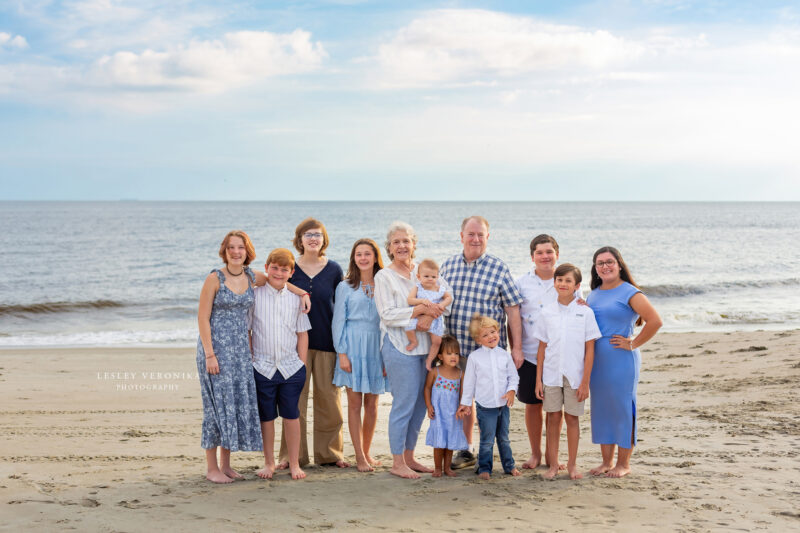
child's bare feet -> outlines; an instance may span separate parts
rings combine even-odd
[[[489,480],[490,478],[490,473],[488,472],[483,472],[478,474],[478,477],[483,480]]]
[[[543,478],[550,480],[554,479],[558,473],[559,470],[557,466],[555,467],[551,467],[544,473],[542,475]]]
[[[566,468],[566,464],[558,462],[558,470],[565,470]],[[545,463],[545,466],[549,467],[552,466],[548,463]]]
[[[611,470],[612,466],[610,464],[602,463],[601,464],[601,465],[590,470],[590,474],[594,476],[597,476],[605,474],[610,470]]]
[[[294,480],[304,479],[306,476],[305,472],[301,469],[299,465],[294,465],[296,466],[290,466],[290,470],[291,478]]]
[[[222,469],[222,473],[228,477],[234,480],[240,479],[244,479],[244,476],[240,474],[231,468],[229,467],[225,469]]]
[[[516,477],[521,475],[521,473],[516,467],[512,469],[512,471],[506,473],[509,475]]]
[[[443,472],[446,476],[451,477],[457,477],[458,475],[455,471],[450,468],[446,468],[448,469],[444,469]]]
[[[232,483],[234,480],[230,478],[218,470],[214,470],[207,473],[206,479],[214,483],[224,484],[228,483]]]
[[[406,465],[403,464],[398,466],[394,466],[390,469],[390,473],[394,475],[402,478],[411,479],[418,479],[421,477],[419,475]]]
[[[275,469],[274,465],[265,465],[265,467],[261,469],[256,472],[258,476],[263,479],[272,479]]]
[[[374,467],[378,466],[382,466],[382,462],[378,460],[373,459],[370,455],[365,455],[367,461],[370,465]]]
[[[522,469],[534,469],[541,465],[541,454],[533,454],[527,461],[522,464]]]
[[[418,341],[415,340],[410,342],[409,343],[406,347],[406,351],[411,351],[415,349],[418,345]]]
[[[442,477],[442,470],[436,469],[435,468],[432,474],[432,478],[433,477],[439,478]]]
[[[436,357],[435,353],[433,356],[429,355],[427,359],[426,360],[426,368],[428,371],[432,370],[433,366],[433,362],[435,361]]]
[[[567,469],[570,479],[574,480],[578,479],[582,479],[583,477],[582,473],[580,472],[579,471],[576,464],[568,464]]]
[[[289,468],[289,462],[287,461],[283,461],[279,462],[276,468],[276,470],[284,470]]]
[[[620,478],[625,476],[629,474],[631,470],[629,466],[622,466],[618,464],[608,471],[604,476],[614,478]]]
[[[370,465],[369,461],[365,458],[357,458],[357,468],[359,472],[370,472],[374,471],[373,467]]]

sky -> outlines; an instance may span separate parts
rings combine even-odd
[[[681,201],[800,200],[800,6],[797,2],[704,0],[580,1],[360,1],[4,0],[0,1],[0,200],[519,200],[542,201],[606,200]]]

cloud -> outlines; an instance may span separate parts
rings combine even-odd
[[[327,55],[321,43],[311,41],[311,34],[301,29],[287,34],[280,34],[263,31],[243,31],[227,33],[221,40],[194,41],[163,51],[146,50],[141,53],[123,51],[104,56],[95,63],[91,73],[92,80],[96,85],[137,89],[152,89],[181,90],[201,92],[219,92],[267,77],[308,72],[318,68]]]
[[[605,30],[588,30],[573,26],[544,23],[529,17],[510,15],[491,11],[447,9],[427,12],[396,32],[392,40],[380,46],[376,59],[383,73],[382,84],[390,86],[427,86],[444,83],[461,84],[496,78],[508,78],[568,68],[594,70],[627,63],[641,56],[645,50],[641,45],[616,36]]]
[[[28,48],[29,46],[26,40],[23,36],[19,35],[13,36],[11,34],[4,32],[0,32],[0,48],[19,49],[19,50]]]

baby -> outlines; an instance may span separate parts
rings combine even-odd
[[[417,267],[417,284],[410,292],[407,301],[408,305],[413,306],[421,305],[438,308],[442,313],[453,300],[451,293],[445,291],[439,282],[439,268],[435,261],[428,259],[423,259]],[[440,316],[433,320],[428,332],[430,336],[431,344],[426,363],[427,371],[431,370],[433,361],[436,359],[444,330],[443,316]],[[412,318],[405,330],[409,343],[406,347],[406,351],[410,352],[419,345],[416,336],[417,319]]]

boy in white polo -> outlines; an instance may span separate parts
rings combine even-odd
[[[274,447],[274,421],[279,416],[283,418],[288,448],[290,470],[292,479],[303,479],[305,474],[299,465],[300,429],[298,402],[306,379],[306,363],[308,346],[308,331],[311,327],[308,317],[302,313],[301,298],[287,290],[286,283],[294,271],[294,257],[289,250],[281,248],[271,251],[266,264],[267,284],[254,289],[255,301],[250,313],[251,347],[265,461],[265,466],[256,473],[263,479],[271,479],[275,470]]]
[[[543,410],[548,413],[546,432],[549,468],[543,476],[547,479],[553,479],[558,473],[558,450],[563,406],[566,424],[569,455],[567,469],[571,479],[578,479],[582,477],[576,466],[579,435],[579,416],[584,413],[584,401],[589,395],[589,385],[594,356],[594,343],[601,335],[591,308],[578,305],[575,295],[582,279],[580,269],[566,262],[555,269],[554,283],[558,296],[557,301],[543,307],[540,319],[536,325],[534,335],[540,341],[537,354],[537,372],[536,397],[543,400]]]

